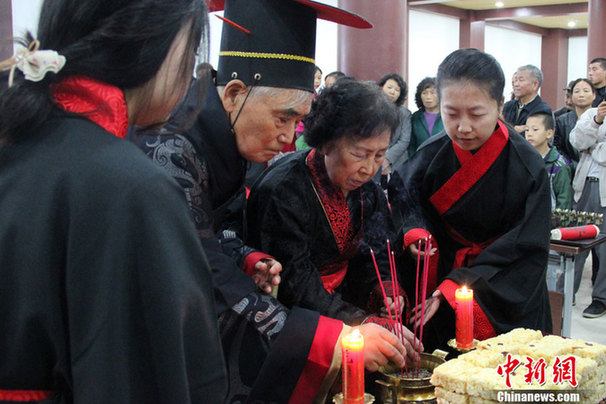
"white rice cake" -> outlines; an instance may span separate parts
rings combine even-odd
[[[435,395],[437,399],[441,399],[448,403],[455,404],[469,404],[468,396],[464,394],[460,394],[440,387],[435,387]]]
[[[466,380],[470,374],[476,373],[476,368],[470,363],[457,358],[448,361],[434,368],[430,381],[434,385],[452,391],[463,394],[466,394]]]
[[[495,337],[487,339],[478,343],[478,349],[488,349],[502,351],[503,346],[529,343],[538,340],[542,338],[542,334],[540,331],[536,330],[521,328],[516,328],[507,333],[499,335]]]

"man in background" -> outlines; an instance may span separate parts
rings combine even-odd
[[[599,57],[601,58],[596,58],[591,61],[588,68],[588,77],[592,82],[596,90],[596,97],[593,103],[592,102],[592,107],[597,107],[606,97],[606,58]]]
[[[538,94],[538,92],[543,80],[543,75],[540,69],[533,65],[526,65],[518,68],[513,78],[513,93],[516,98],[504,104],[503,113],[504,119],[513,126],[518,133],[523,134],[526,129],[525,123],[527,119],[531,114],[539,112],[544,112],[552,114],[552,110],[541,98]]]

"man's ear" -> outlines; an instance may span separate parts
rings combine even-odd
[[[550,129],[546,131],[546,137],[547,139],[551,139],[552,138],[554,134],[554,130],[552,129]]]
[[[224,108],[226,112],[230,113],[234,111],[239,102],[238,100],[240,95],[244,95],[248,92],[248,88],[241,80],[235,79],[228,82],[224,87],[222,94],[220,94],[221,101]]]

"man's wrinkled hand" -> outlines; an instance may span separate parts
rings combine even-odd
[[[257,287],[266,293],[270,294],[272,292],[272,288],[280,284],[281,279],[279,274],[282,270],[282,266],[279,262],[272,258],[263,258],[256,263],[252,277]]]

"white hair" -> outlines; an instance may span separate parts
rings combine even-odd
[[[267,97],[273,98],[274,97],[280,96],[285,93],[289,95],[286,99],[283,108],[285,109],[298,107],[303,103],[310,103],[313,98],[313,93],[305,90],[298,89],[263,86],[248,86],[249,95],[247,99],[252,100]],[[224,92],[225,86],[217,86],[218,91],[221,96]]]

